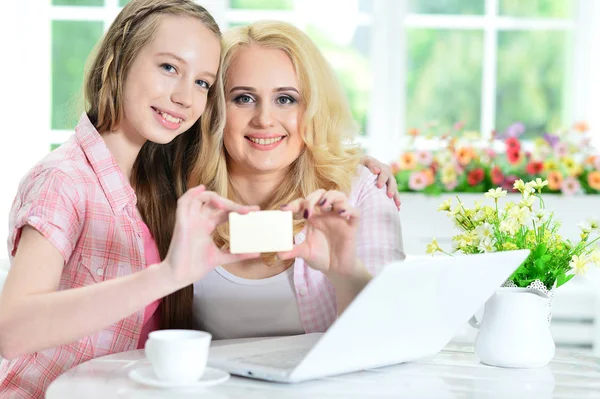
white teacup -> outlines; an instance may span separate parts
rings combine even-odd
[[[147,358],[150,362],[156,375],[160,380],[178,383],[186,383],[198,380],[204,373],[208,357],[209,348],[212,337],[211,334],[203,331],[189,330],[158,330],[150,333],[148,339],[145,344],[145,353]]]

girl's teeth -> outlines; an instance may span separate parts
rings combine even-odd
[[[260,138],[255,138],[249,137],[250,140],[255,143],[262,145],[269,145],[277,142],[281,140],[282,140],[283,137],[273,138],[264,139]]]
[[[177,118],[172,116],[171,115],[164,112],[160,112],[159,110],[159,114],[166,120],[173,123],[179,123],[183,120],[181,118]]]

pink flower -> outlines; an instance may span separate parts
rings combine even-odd
[[[554,147],[554,151],[557,157],[561,158],[567,156],[569,153],[569,149],[567,144],[563,142],[558,142]]]
[[[419,163],[426,166],[430,166],[433,160],[433,154],[429,151],[424,150],[422,151],[417,151],[416,155]]]
[[[414,172],[410,174],[409,183],[409,187],[411,190],[418,191],[423,190],[427,185],[427,177],[424,173],[420,172]]]
[[[593,165],[596,170],[600,170],[600,155],[594,158]]]
[[[563,194],[568,195],[573,195],[579,192],[581,188],[579,181],[574,177],[570,176],[570,177],[565,178],[562,183],[561,190]]]
[[[451,191],[455,189],[458,184],[458,182],[456,179],[452,181],[445,184],[445,188],[449,191]]]

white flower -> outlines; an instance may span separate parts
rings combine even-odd
[[[496,252],[496,250],[495,246],[496,242],[495,239],[491,238],[487,238],[487,239],[480,241],[479,245],[478,246],[478,250],[488,253],[489,252]]]
[[[518,179],[520,180],[516,180],[513,185],[513,188],[521,192],[523,192],[525,189],[525,184],[522,179]]]
[[[535,197],[531,196],[527,198],[521,201],[520,200],[519,206],[522,207],[526,207],[530,209],[531,209],[535,200]]]
[[[519,230],[520,226],[517,220],[513,218],[509,218],[511,219],[506,219],[501,222],[499,228],[501,232],[504,232],[512,235],[516,233]]]
[[[584,256],[580,256],[574,255],[573,256],[569,264],[573,270],[574,274],[584,274],[587,270],[587,265],[589,261]]]
[[[494,236],[493,227],[490,223],[485,222],[475,228],[474,232],[480,240],[484,240]]]
[[[586,222],[582,222],[577,225],[581,230],[584,233],[588,234],[592,232],[593,228],[589,222],[585,221]]]
[[[550,212],[544,209],[541,209],[534,212],[533,213],[533,220],[538,226],[545,223],[549,220],[550,216]]]
[[[588,221],[588,222],[593,229],[596,230],[600,230],[600,221],[597,219],[599,218],[590,218]]]
[[[536,180],[531,182],[533,187],[537,190],[541,190],[544,186],[549,185],[548,180],[543,180],[543,182],[541,178],[536,178]]]
[[[509,219],[515,219],[518,224],[522,226],[528,224],[531,219],[531,210],[527,207],[520,207],[516,206],[508,210],[507,217]]]
[[[486,219],[486,213],[484,209],[480,209],[472,216],[472,220],[476,222],[478,222],[482,221]]]
[[[483,195],[488,198],[490,198],[497,199],[503,197],[505,197],[507,195],[507,191],[506,190],[502,190],[502,188],[498,187],[499,188],[487,190],[489,191]]]

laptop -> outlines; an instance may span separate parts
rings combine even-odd
[[[435,257],[404,262],[394,262],[386,266],[361,292],[326,332],[267,339],[211,347],[207,365],[225,370],[236,375],[277,382],[292,383],[412,361],[439,353],[469,319],[527,258],[530,250],[518,250],[493,253],[447,257]]]

